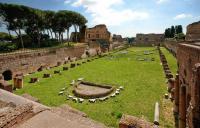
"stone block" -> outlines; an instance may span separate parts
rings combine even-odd
[[[10,92],[12,92],[12,85],[8,83],[8,82],[4,80],[0,80],[0,88]]]
[[[64,71],[68,70],[68,67],[63,67],[63,71]]]
[[[47,78],[51,77],[51,74],[43,74],[43,78]]]
[[[123,114],[121,120],[120,118],[119,128],[153,128],[153,124],[150,123],[142,119],[140,119],[136,117],[128,115]]]
[[[35,78],[30,78],[30,83],[34,83],[38,82],[38,78],[34,77]]]
[[[57,66],[61,66],[62,64],[61,60],[60,62],[59,60],[57,63]]]
[[[56,70],[55,69],[54,74],[58,74],[62,72],[60,70]]]
[[[71,63],[70,68],[73,68],[77,65],[75,63]]]
[[[23,88],[23,76],[20,76],[13,78],[14,86],[14,88],[18,88],[19,89]]]

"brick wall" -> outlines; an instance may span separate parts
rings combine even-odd
[[[199,22],[195,22],[187,26],[186,40],[189,41],[196,40],[200,40],[200,20]]]
[[[164,41],[164,34],[137,34],[136,37],[136,45],[143,46],[148,46],[157,45],[162,42]]]
[[[70,56],[71,57],[76,57],[80,58],[83,53],[84,53],[86,46],[75,46],[77,47],[67,48],[62,48],[43,50],[35,52],[23,53],[19,53],[11,54],[3,56],[1,54],[0,59],[0,74],[7,70],[11,70],[13,74],[13,75],[17,72],[19,71],[24,73],[25,74],[37,71],[38,68],[42,65],[46,67],[51,67],[57,65],[58,60],[59,61],[63,62],[65,58],[66,57]]]
[[[182,111],[183,110],[180,110],[179,115],[181,115],[185,116],[186,120],[186,125],[189,125],[190,128],[193,128],[200,127],[200,81],[199,83],[200,77],[200,46],[196,45],[188,44],[179,44],[178,46],[177,53],[177,57],[179,68],[179,83],[181,87],[184,86],[186,86],[185,92],[180,92],[182,91],[179,92],[183,94],[185,93],[185,100],[186,100],[184,104],[186,107],[186,109]],[[181,97],[179,98],[184,98],[182,97]],[[186,113],[186,115],[183,114]]]

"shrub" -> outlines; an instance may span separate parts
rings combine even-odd
[[[16,44],[8,42],[0,42],[0,52],[9,52],[17,49],[17,48]]]
[[[120,112],[111,112],[111,115],[117,117],[115,118],[120,119],[122,117],[122,113]]]

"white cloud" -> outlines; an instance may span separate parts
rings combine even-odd
[[[181,13],[183,14],[180,14],[174,17],[174,20],[184,19],[188,18],[192,18],[193,16],[191,14],[187,14]]]
[[[123,6],[124,2],[124,0],[85,0],[77,0],[71,4],[75,7],[79,7],[81,6],[85,8],[87,13],[90,13],[92,17],[92,19],[91,23],[94,25],[95,24],[105,24],[111,26],[119,25],[126,22],[129,22],[137,20],[143,20],[148,18],[149,16],[150,15],[146,12],[144,12],[137,10],[127,9],[123,9],[121,7]],[[120,8],[121,8],[121,9],[117,9]]]
[[[64,4],[68,4],[72,2],[69,0],[64,0]]]
[[[157,4],[161,4],[169,1],[170,0],[157,0]]]

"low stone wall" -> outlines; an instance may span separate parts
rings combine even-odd
[[[0,74],[4,73],[4,71],[9,71],[13,75],[20,71],[21,72],[24,74],[30,73],[32,72],[36,72],[41,66],[46,67],[52,67],[57,65],[57,62],[64,62],[65,58],[70,56],[71,58],[74,57],[80,58],[83,53],[84,53],[86,46],[78,46],[70,48],[65,48],[49,49],[45,50],[21,53],[17,53],[5,55],[0,55]]]
[[[20,105],[13,108],[9,107],[11,108],[2,108],[0,115],[1,119],[0,117],[0,127],[3,128],[9,128],[20,123],[25,119],[33,116],[32,108],[32,104],[27,104],[25,105]]]
[[[80,97],[85,99],[96,98],[104,97],[110,94],[114,91],[115,87],[110,86],[106,85],[102,85],[88,82],[81,82],[77,84],[73,91],[73,92],[75,96]],[[79,89],[78,86],[80,86],[80,84],[85,84],[81,86],[88,85],[86,86],[91,86],[99,88],[105,88],[106,90],[100,93],[94,93],[92,94],[87,92],[90,90],[88,90],[85,92]]]

